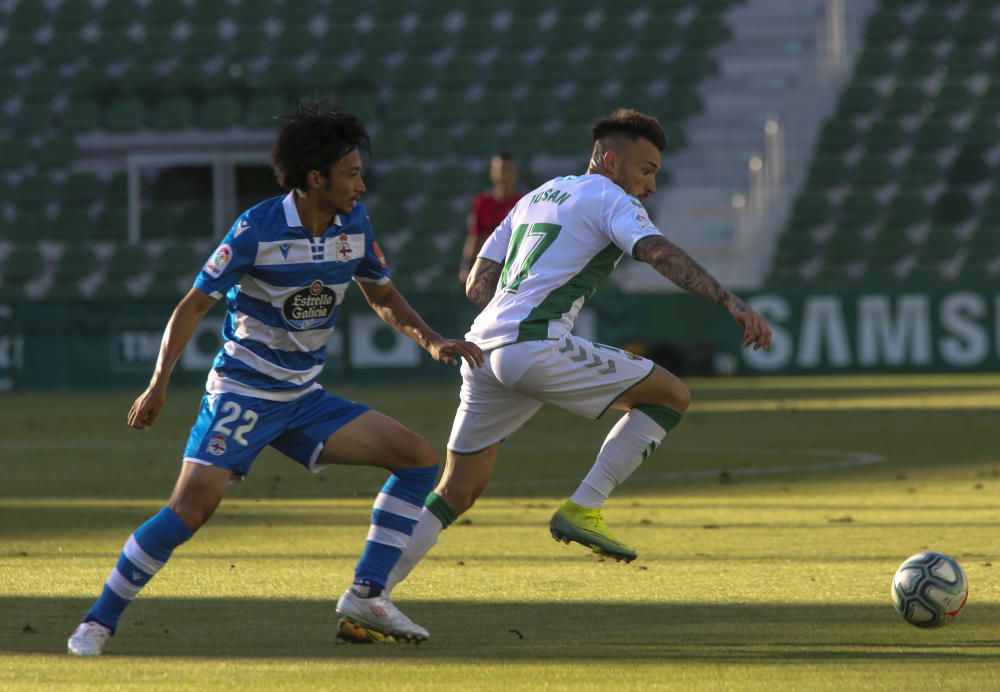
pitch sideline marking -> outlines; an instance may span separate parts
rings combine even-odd
[[[833,457],[833,460],[805,465],[787,465],[768,467],[747,467],[704,469],[671,471],[653,474],[636,473],[629,479],[635,481],[682,480],[705,478],[717,478],[724,472],[733,478],[802,473],[815,473],[836,471],[884,463],[886,456],[876,453],[846,450],[838,450],[803,448],[782,449],[764,448],[743,448],[738,451],[742,454],[779,456],[799,455],[810,457]],[[710,447],[678,447],[670,447],[670,452],[680,452],[698,454],[708,454],[731,453],[736,448]],[[537,479],[529,485],[563,485],[568,481],[557,479]],[[524,481],[508,481],[493,479],[490,485],[523,485]]]

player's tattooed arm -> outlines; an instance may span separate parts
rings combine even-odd
[[[466,293],[469,299],[481,309],[485,307],[492,299],[496,291],[502,269],[502,264],[491,260],[480,257],[476,261],[468,277],[466,284]]]
[[[713,277],[682,249],[662,236],[652,235],[638,240],[632,253],[636,259],[649,264],[661,274],[678,286],[692,293],[706,298],[726,309],[733,318],[744,330],[744,346],[753,345],[755,349],[768,348],[772,333],[763,318]]]
[[[653,235],[640,239],[636,244],[633,252],[634,258],[649,264],[665,277],[683,289],[706,298],[719,305],[724,305],[733,294],[716,280],[680,247],[660,235]]]

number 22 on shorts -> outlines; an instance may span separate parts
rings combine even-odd
[[[231,437],[235,441],[245,447],[248,443],[244,436],[252,430],[258,420],[258,414],[251,410],[243,411],[242,407],[235,401],[227,401],[221,405],[220,411],[223,415],[213,426],[212,431]],[[237,420],[242,420],[243,424],[232,430],[229,426]]]

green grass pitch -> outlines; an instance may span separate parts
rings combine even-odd
[[[271,450],[261,456],[246,483],[233,487],[214,519],[176,555],[129,609],[105,656],[89,661],[66,655],[65,638],[98,592],[129,533],[165,502],[200,393],[178,388],[156,427],[146,434],[126,429],[124,417],[136,391],[2,394],[0,442],[0,689],[534,689],[1000,689],[1000,426],[1000,376],[905,376],[690,381],[696,403],[680,426],[605,507],[607,523],[640,553],[631,565],[600,561],[578,546],[557,544],[547,535],[548,517],[584,474],[617,413],[595,423],[547,408],[505,444],[493,482],[477,506],[445,532],[430,556],[395,593],[397,604],[432,633],[423,646],[335,644],[335,600],[349,582],[367,530],[369,506],[385,475],[377,470],[332,468],[315,478]],[[970,578],[970,602],[955,624],[928,632],[905,624],[891,608],[890,579],[901,560],[927,547],[958,558]],[[458,392],[453,383],[339,390],[397,418],[443,449]]]

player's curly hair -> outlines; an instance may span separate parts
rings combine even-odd
[[[592,128],[592,142],[596,143],[609,137],[622,136],[634,141],[640,138],[648,140],[661,151],[665,150],[666,144],[665,134],[659,122],[654,116],[648,115],[632,109],[620,108],[609,115],[597,121]]]
[[[358,117],[344,112],[327,100],[311,102],[300,102],[294,112],[280,117],[283,124],[279,131],[271,153],[271,162],[278,184],[286,189],[306,189],[307,177],[310,170],[319,170],[325,177],[338,161],[353,150],[360,149],[370,153],[370,136]]]

